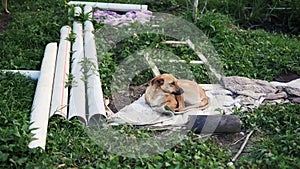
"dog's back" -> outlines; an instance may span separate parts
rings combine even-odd
[[[182,79],[178,79],[178,85],[184,90],[183,97],[184,98],[185,106],[188,106],[198,104],[202,102],[206,102],[206,97],[205,90],[197,83],[193,81]]]
[[[201,108],[205,107],[208,103],[208,99],[206,95],[205,91],[200,85],[195,82],[188,80],[181,79],[177,79],[173,76],[169,74],[163,74],[152,79],[146,91],[145,96],[146,102],[153,108],[157,109],[157,107],[160,107],[159,110],[163,110],[162,106],[163,107],[167,106],[171,109],[175,111],[184,111],[193,108]]]

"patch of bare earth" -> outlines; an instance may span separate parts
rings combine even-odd
[[[11,20],[12,19],[10,14],[0,13],[0,32],[3,32],[4,31]]]
[[[109,108],[115,113],[118,112],[118,109],[122,108],[138,99],[143,95],[145,91],[147,86],[145,85],[142,85],[138,86],[130,86],[128,90],[126,91],[115,93],[110,100]],[[232,152],[234,154],[238,151],[245,140],[246,134],[247,133],[224,133],[220,134],[217,134],[213,137],[217,138],[215,140],[217,144],[221,147],[228,147]],[[244,152],[240,155],[242,156],[248,153]],[[247,146],[248,148],[251,144],[251,141]]]

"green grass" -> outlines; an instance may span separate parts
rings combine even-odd
[[[297,1],[279,0],[267,1],[269,0],[259,0],[261,1],[253,0],[240,0],[234,1],[228,0],[220,1],[208,1],[206,9],[210,10],[214,10],[221,13],[228,15],[235,19],[237,23],[244,27],[249,28],[268,28],[268,32],[282,32],[286,33],[299,34],[299,25],[300,5]],[[200,7],[204,6],[205,1],[200,1]],[[273,26],[275,22],[276,26]]]
[[[250,149],[251,153],[250,157],[244,157],[239,161],[240,165],[249,166],[255,165],[260,167],[265,168],[269,166],[277,166],[280,168],[295,168],[299,167],[299,155],[300,150],[299,141],[300,136],[299,132],[300,122],[300,105],[294,104],[289,104],[284,106],[267,106],[263,108],[243,115],[248,117],[243,121],[245,126],[248,126],[248,129],[258,127],[259,131],[263,137],[259,136],[253,144],[259,144],[251,148]]]
[[[15,166],[22,166],[26,162],[28,149],[28,145],[31,138],[30,133],[28,129],[29,125],[29,118],[30,110],[35,89],[35,82],[20,75],[7,74],[3,75],[1,72],[0,90],[1,94],[0,103],[0,112],[1,126],[0,131],[1,135],[0,144],[1,144],[0,151],[0,159],[2,167]]]
[[[70,121],[60,117],[52,117],[49,123],[46,150],[28,148],[28,144],[32,138],[29,129],[30,111],[36,85],[36,81],[31,80],[18,74],[0,73],[0,136],[0,168],[136,168],[228,168],[227,164],[236,151],[219,145],[218,138],[214,137],[204,140],[197,139],[197,135],[192,133],[171,149],[161,154],[144,158],[131,158],[119,156],[108,152],[89,138],[81,123],[75,119]],[[234,26],[236,24],[235,19],[223,14],[229,11],[218,8],[217,12],[210,10],[218,6],[209,8],[194,24],[206,34],[213,44],[223,64],[226,75],[237,75],[268,80],[272,80],[276,76],[282,73],[289,72],[300,73],[300,49],[299,36],[294,36],[269,33],[263,30],[244,30]],[[12,13],[12,20],[5,32],[0,32],[0,69],[39,69],[45,45],[50,42],[59,42],[60,28],[68,23],[67,12],[64,1],[60,0],[42,1],[13,1],[9,8]],[[256,127],[258,130],[251,139],[243,155],[234,166],[244,168],[299,168],[299,151],[300,106],[296,104],[286,104],[277,106],[267,106],[245,114],[237,111],[236,113],[245,116],[243,120],[243,130],[248,131]],[[145,48],[149,45],[158,45],[164,37],[150,34],[142,34],[139,41],[132,37],[122,41],[118,47],[114,48],[106,56],[100,56],[103,62],[99,63],[102,82],[107,96],[110,92],[109,84],[117,65],[125,58],[131,55],[134,51]],[[162,11],[170,8],[175,5],[182,5],[170,12],[191,21],[190,1],[166,1],[146,1],[152,11]],[[159,46],[163,49],[172,51],[184,59],[189,60],[196,55],[186,47]],[[135,135],[149,137],[148,132],[125,125],[118,130]],[[207,82],[208,78],[204,67],[192,67],[194,75],[198,81]],[[151,74],[147,71],[146,76],[139,76],[135,79],[137,84],[144,82],[149,79]]]
[[[295,36],[291,37],[287,35],[277,34],[270,34],[263,30],[246,31],[237,27],[233,27],[233,21],[220,13],[208,12],[195,24],[200,28],[210,37],[212,42],[222,61],[226,75],[237,75],[267,80],[271,81],[275,77],[281,74],[291,72],[300,74],[300,57],[299,53],[300,47],[299,36]]]
[[[64,7],[64,1],[62,0],[53,1],[48,3],[41,1],[26,0],[24,1],[17,1],[13,2],[10,6],[10,10],[12,11],[12,22],[8,25],[8,29],[4,32],[0,34],[1,43],[0,48],[0,53],[1,57],[0,66],[3,69],[31,69],[36,70],[40,69],[40,65],[43,55],[44,49],[47,43],[54,42],[58,42],[60,38],[60,34],[59,30],[63,25],[67,24],[67,8]]]

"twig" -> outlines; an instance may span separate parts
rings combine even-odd
[[[240,119],[247,118],[247,116],[240,116]]]
[[[160,75],[160,72],[158,68],[155,64],[151,59],[152,58],[150,58],[148,53],[145,53],[144,57],[149,65],[151,69],[154,76],[156,76]]]
[[[244,149],[249,140],[250,136],[253,134],[256,129],[253,129],[247,136],[244,142],[237,153],[232,159],[232,160],[230,161],[235,162],[240,155]]]
[[[206,0],[203,8],[202,7],[201,16],[202,16],[207,6],[208,0]]]
[[[246,136],[243,136],[243,137],[239,139],[233,143],[229,144],[232,145],[230,146],[235,145],[241,141],[245,139]]]
[[[190,48],[193,49],[198,56],[203,62],[203,63],[207,65],[210,71],[214,74],[216,78],[220,81],[220,80],[222,76],[220,73],[218,73],[216,69],[212,67],[212,66],[208,61],[206,57],[199,51],[196,48],[193,42],[189,39],[185,41],[187,42],[187,43]]]
[[[197,21],[198,7],[198,0],[194,0],[193,11],[193,16],[195,23]]]
[[[206,138],[212,136],[212,134],[207,134],[203,135],[202,136],[200,135],[197,136],[199,137],[193,138],[193,140],[197,140]]]
[[[165,12],[167,12],[175,10],[181,7],[180,5],[174,5],[176,6],[172,6],[164,11]]]

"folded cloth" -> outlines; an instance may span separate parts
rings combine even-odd
[[[300,78],[298,79],[296,79],[291,81],[287,83],[275,82],[270,82],[272,85],[277,86],[275,87],[281,90],[284,91],[288,94],[290,101],[291,99],[294,103],[296,99],[297,100],[296,103],[299,103],[300,97]]]
[[[285,83],[274,81],[270,82],[271,84],[277,87],[281,86],[284,87],[290,87],[300,89],[300,78],[293,80],[287,83]]]
[[[292,97],[290,98],[291,102],[300,104],[300,97]]]
[[[172,126],[182,126],[189,122],[189,115],[211,115],[220,114],[225,112],[230,113],[232,106],[224,106],[228,103],[234,101],[232,97],[229,95],[233,94],[227,90],[221,89],[221,85],[209,85],[209,90],[205,92],[209,98],[209,105],[203,109],[191,109],[184,112],[177,113],[175,114],[171,112],[160,113],[153,111],[151,107],[146,103],[144,95],[134,102],[124,107],[120,111],[113,115],[107,118],[111,125],[117,125],[126,123],[134,125],[149,125],[157,127]],[[204,89],[206,88],[202,86]]]
[[[285,92],[280,91],[274,86],[270,83],[266,81],[262,80],[251,79],[244,77],[235,76],[231,76],[229,77],[223,77],[222,76],[221,81],[224,86],[224,88],[229,90],[239,95],[249,96],[250,97],[257,100],[262,97],[263,97],[268,100],[273,100],[277,99],[286,98],[287,96]]]
[[[115,12],[109,11],[104,11],[97,9],[96,9],[93,14],[96,21],[101,22],[99,23],[107,24],[113,26],[122,27],[120,26],[128,25],[135,22],[139,22],[143,24],[150,21],[151,17],[153,17],[152,14],[152,12],[148,10],[140,10],[130,11],[123,15],[121,15]]]
[[[234,99],[240,101],[242,105],[254,105],[254,107],[258,107],[262,103],[270,103],[272,104],[283,103],[289,100],[296,103],[299,103],[300,97],[300,79],[296,79],[287,83],[273,82],[263,81],[265,80],[250,79],[245,77],[233,76],[228,77],[222,77],[221,82],[225,89],[229,90],[234,93],[238,96]]]

